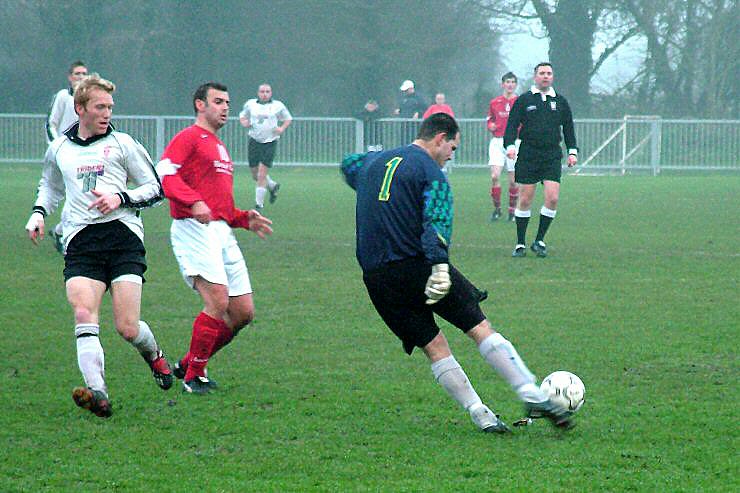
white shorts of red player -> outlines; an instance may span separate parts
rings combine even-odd
[[[174,253],[185,281],[192,289],[195,276],[200,276],[209,282],[228,286],[229,296],[239,296],[253,292],[246,263],[230,226],[222,220],[212,221],[208,224],[203,224],[191,218],[173,220],[171,228],[171,241]]]
[[[506,156],[506,152],[503,146],[503,137],[493,137],[490,142],[489,147],[489,166],[496,166],[501,167],[505,165],[507,172],[514,172],[515,168],[515,160],[510,159]],[[520,141],[521,140],[517,139],[515,145],[518,153]]]

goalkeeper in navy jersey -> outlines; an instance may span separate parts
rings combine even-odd
[[[483,403],[452,353],[445,337],[434,319],[434,313],[461,330],[475,342],[483,358],[508,381],[524,403],[530,417],[548,417],[556,426],[566,428],[572,426],[568,412],[553,405],[538,387],[535,377],[527,368],[512,344],[492,328],[479,306],[480,292],[463,274],[450,264],[448,250],[451,238],[453,214],[452,192],[442,169],[460,143],[460,132],[455,118],[439,112],[424,120],[412,144],[387,151],[345,156],[341,168],[347,183],[357,192],[356,221],[357,244],[356,255],[363,272],[363,280],[371,300],[384,322],[401,341],[405,351],[410,355],[415,347],[420,347],[430,361],[433,375],[446,392],[469,413],[474,424],[485,432],[508,433],[510,428]]]

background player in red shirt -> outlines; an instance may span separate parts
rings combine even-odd
[[[238,227],[253,231],[262,238],[272,233],[271,221],[255,210],[246,211],[235,208],[233,196],[233,163],[223,143],[215,133],[227,123],[230,105],[227,87],[214,81],[199,86],[192,98],[196,116],[195,124],[179,132],[168,145],[157,168],[173,219],[171,230],[171,244],[185,281],[199,293],[204,303],[204,308],[195,319],[189,351],[175,366],[174,374],[183,380],[183,391],[190,393],[206,394],[216,385],[207,378],[205,368],[210,357],[231,341],[236,334],[254,318],[254,306],[248,270],[232,229]]]
[[[487,119],[487,128],[493,135],[489,147],[489,164],[491,168],[492,183],[491,194],[494,210],[491,216],[491,222],[501,218],[501,186],[499,178],[504,164],[506,167],[508,176],[509,196],[508,221],[515,221],[514,212],[516,205],[519,191],[514,176],[514,169],[515,160],[507,157],[503,144],[503,139],[510,111],[517,97],[514,93],[517,86],[517,77],[511,72],[507,72],[502,78],[503,94],[490,101]]]
[[[433,114],[440,113],[444,113],[449,115],[454,118],[455,116],[454,112],[449,104],[446,103],[446,98],[445,94],[440,92],[435,95],[435,103],[429,106],[424,113],[422,117],[424,120]]]

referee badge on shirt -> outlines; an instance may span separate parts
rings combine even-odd
[[[556,105],[556,101],[550,101],[551,110],[556,111],[557,109]]]

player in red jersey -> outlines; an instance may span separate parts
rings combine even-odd
[[[196,117],[195,124],[179,132],[168,145],[157,168],[173,219],[171,230],[171,243],[184,279],[203,298],[204,308],[195,319],[189,351],[175,366],[174,374],[183,380],[183,392],[205,394],[215,388],[215,384],[206,377],[206,366],[209,358],[232,340],[235,335],[254,318],[254,306],[248,270],[232,229],[239,227],[253,231],[261,238],[272,233],[271,221],[255,210],[246,211],[235,208],[233,194],[233,163],[223,143],[216,134],[227,122],[230,104],[227,88],[215,81],[200,85],[192,98]]]
[[[510,111],[517,98],[515,92],[517,85],[517,77],[511,72],[507,72],[502,78],[503,94],[490,101],[487,119],[487,128],[493,135],[489,147],[489,164],[491,168],[492,183],[491,194],[494,210],[491,216],[491,222],[501,218],[501,186],[499,178],[505,164],[508,176],[509,203],[508,214],[509,221],[514,221],[514,212],[516,205],[519,191],[514,178],[514,160],[507,157],[503,144],[503,139]]]

